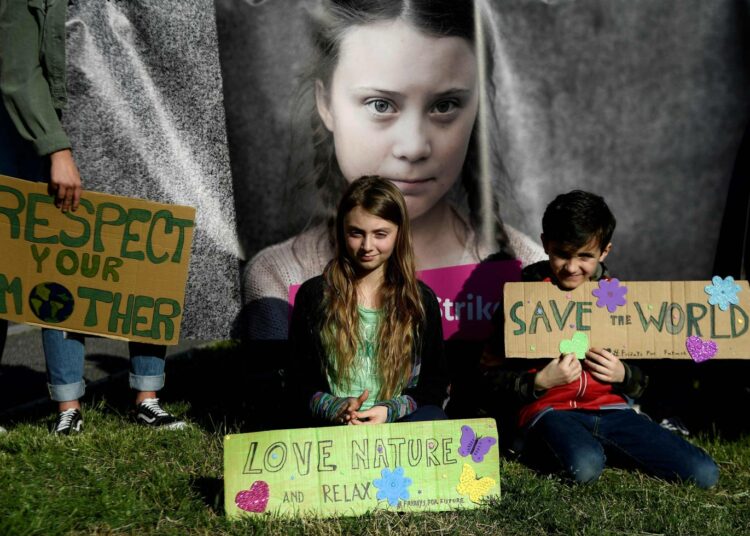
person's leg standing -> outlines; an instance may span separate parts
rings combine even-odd
[[[58,402],[58,417],[53,431],[57,434],[68,434],[81,431],[83,422],[80,412],[80,405],[79,398],[85,393],[84,372],[84,357],[85,349],[83,335],[46,328],[42,328],[42,335],[48,380],[48,386],[51,399]]]
[[[136,405],[146,398],[154,398],[157,392],[163,388],[165,381],[165,366],[166,346],[148,344],[137,342],[129,342],[130,367],[129,384],[131,388],[137,391]]]
[[[185,427],[186,423],[170,414],[161,407],[156,393],[163,388],[165,381],[165,368],[166,346],[134,342],[129,342],[130,360],[130,387],[137,391],[135,403],[136,407],[135,418],[138,423],[152,427],[172,429],[180,429]]]
[[[47,371],[49,392],[52,400],[58,402],[58,416],[53,432],[57,434],[68,434],[82,430],[83,422],[78,399],[84,394],[85,386],[83,378],[85,346],[83,335],[53,329],[43,328],[42,335]],[[26,168],[19,168],[19,177],[40,182],[50,182],[50,156],[37,156],[32,153],[25,142],[19,138],[26,150],[24,158]]]
[[[46,180],[48,172],[43,171],[48,164],[47,160],[36,155],[28,142],[22,139],[18,134],[10,118],[4,105],[0,104],[0,174],[18,178],[37,180],[41,178]],[[0,318],[0,361],[2,358],[7,338],[8,321]],[[0,426],[0,433],[6,430]]]

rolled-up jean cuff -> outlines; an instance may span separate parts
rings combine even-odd
[[[139,375],[131,373],[129,375],[129,383],[131,388],[138,391],[159,391],[164,387],[165,379],[165,374],[149,376]]]
[[[69,384],[57,385],[47,384],[51,400],[58,402],[77,400],[83,396],[85,392],[85,383],[82,379],[80,382]]]

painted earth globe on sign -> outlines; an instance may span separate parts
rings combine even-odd
[[[73,296],[69,290],[60,284],[52,282],[45,282],[35,286],[30,293],[29,298],[29,304],[36,317],[47,323],[59,323],[64,321],[72,314],[74,306],[74,300]]]

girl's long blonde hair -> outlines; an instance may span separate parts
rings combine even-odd
[[[323,271],[326,285],[322,307],[324,311],[321,335],[329,360],[327,372],[336,383],[347,384],[351,379],[351,372],[356,354],[362,344],[357,295],[357,275],[353,261],[347,253],[344,220],[347,214],[356,207],[360,207],[369,213],[393,223],[398,227],[395,247],[385,267],[383,280],[380,289],[381,312],[376,342],[378,372],[381,380],[381,389],[377,396],[378,401],[394,397],[406,384],[413,366],[413,351],[420,343],[417,337],[418,327],[424,320],[425,315],[421,300],[421,293],[415,274],[415,264],[409,223],[405,201],[400,191],[390,181],[374,176],[360,178],[349,185],[338,206],[336,218],[336,255]]]

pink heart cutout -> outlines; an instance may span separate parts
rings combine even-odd
[[[235,498],[235,502],[239,508],[245,511],[256,513],[260,513],[265,512],[269,498],[269,485],[264,481],[255,481],[248,490],[239,491]]]
[[[703,341],[699,336],[691,336],[686,339],[686,346],[688,353],[695,363],[699,363],[704,362],[714,357],[718,350],[716,342],[712,340]]]

